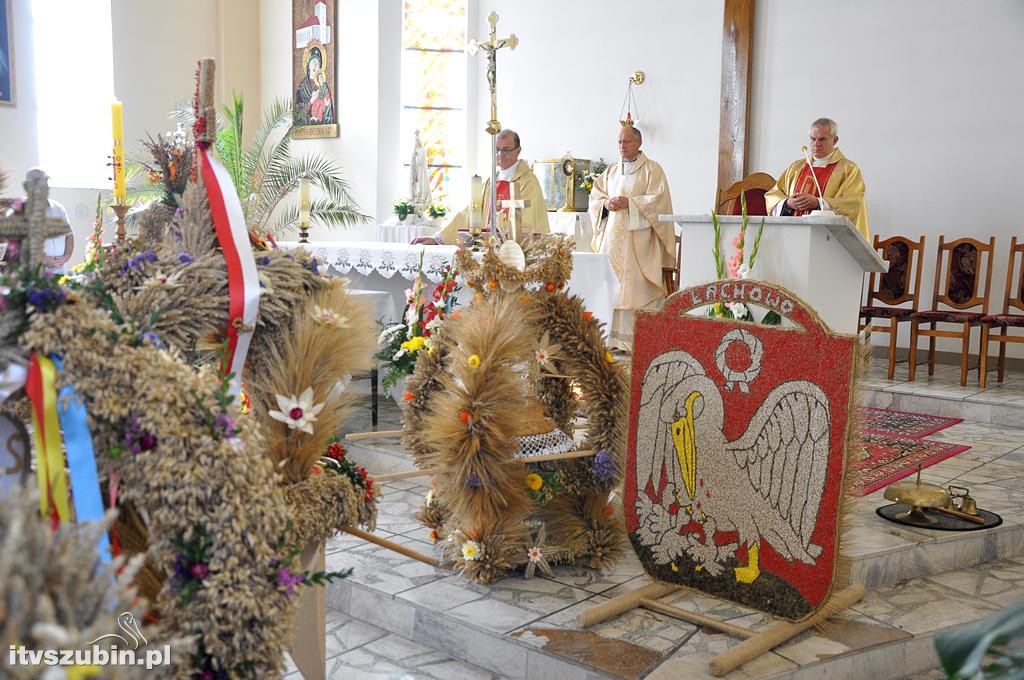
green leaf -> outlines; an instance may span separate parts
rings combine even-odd
[[[943,668],[950,677],[971,678],[981,671],[986,657],[996,647],[1004,645],[1010,641],[1024,639],[1024,601],[985,618],[955,629],[936,634],[934,644]],[[1024,661],[1017,652],[1009,666],[1002,664],[999,677],[1017,677],[1024,672]],[[1014,675],[1003,675],[1010,672]]]
[[[781,324],[782,318],[778,313],[771,309],[762,319],[761,323],[764,325],[768,325],[777,326]]]

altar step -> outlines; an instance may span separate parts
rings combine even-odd
[[[489,586],[474,584],[447,570],[435,568],[344,535],[328,542],[327,569],[354,568],[351,578],[329,585],[326,604],[335,612],[391,634],[420,649],[427,647],[442,657],[477,666],[488,674],[464,676],[525,679],[594,680],[601,678],[645,678],[655,680],[710,677],[706,667],[712,657],[738,641],[650,611],[635,610],[584,631],[577,628],[575,618],[584,609],[649,582],[632,554],[614,570],[603,575],[584,569],[558,567],[553,578],[538,577],[528,581],[515,574]],[[834,618],[827,632],[809,631],[726,676],[733,679],[764,678],[851,680],[901,678],[938,668],[933,642],[934,633],[977,620],[1024,596],[1024,560],[1003,560],[870,589],[865,599]],[[693,593],[677,593],[662,601],[755,630],[771,624],[770,619],[742,607]],[[388,538],[425,553],[432,548],[412,530]],[[399,503],[408,503],[419,489],[393,489]]]

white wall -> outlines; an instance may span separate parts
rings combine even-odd
[[[802,0],[758,0],[756,18],[750,171],[765,171],[777,176],[787,163],[798,157],[810,120],[829,115],[840,123],[840,148],[861,167],[866,180],[870,225],[873,235],[927,235],[927,249],[922,276],[922,305],[931,304],[937,236],[997,239],[992,285],[994,309],[1001,309],[1010,236],[1024,237],[1024,220],[1014,206],[1022,182],[1021,159],[1024,143],[1019,131],[1024,117],[1024,91],[1019,85],[1019,74],[1024,73],[1024,3],[1014,0],[967,2],[956,0],[861,0],[855,3]],[[1024,356],[1020,346],[1010,346],[1011,355]],[[900,345],[909,345],[909,332],[904,330]],[[875,342],[888,342],[887,336],[877,335]],[[809,52],[809,44],[823,48]]]
[[[618,121],[629,75],[638,69],[647,73],[646,83],[634,88],[644,137],[644,152],[664,166],[670,185],[675,212],[706,213],[713,207],[716,190],[722,21],[722,3],[703,0],[649,0],[629,6],[611,2],[552,2],[548,0],[480,0],[475,27],[470,29],[470,37],[487,39],[487,15],[493,10],[499,14],[498,38],[515,33],[521,42],[513,52],[503,48],[498,54],[498,118],[503,126],[515,129],[522,138],[524,160],[559,158],[568,151],[581,158],[617,160]],[[469,120],[476,142],[477,174],[489,175],[489,138],[482,132],[489,115],[489,95],[484,78],[486,72],[484,56],[475,56],[472,80],[477,86],[478,112]]]
[[[11,11],[13,26],[11,41],[13,45],[14,65],[15,106],[0,105],[0,166],[8,176],[7,194],[13,195],[19,192],[27,170],[38,164],[38,151],[36,117],[36,94],[34,77],[34,62],[30,0],[13,0]]]
[[[393,167],[378,172],[378,157],[389,136],[397,135],[397,109],[394,115],[394,130],[380,129],[381,114],[386,123],[391,119],[387,110],[381,111],[379,100],[381,96],[379,71],[381,26],[380,14],[399,19],[394,31],[400,30],[400,0],[383,0],[379,3],[362,0],[339,0],[336,33],[339,39],[337,51],[337,73],[334,97],[340,128],[340,137],[331,139],[293,140],[292,153],[321,153],[340,163],[355,200],[365,214],[375,215],[378,210],[378,177],[393,174]],[[280,0],[261,0],[260,5],[260,88],[264,108],[276,97],[292,97],[291,3]],[[373,238],[373,229],[369,227],[341,230],[313,226],[310,231],[311,240]],[[397,105],[397,91],[393,97]]]

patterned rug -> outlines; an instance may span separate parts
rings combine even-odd
[[[866,432],[919,439],[963,421],[959,418],[950,418],[871,407],[861,408],[861,429]]]
[[[852,463],[852,470],[855,477],[853,493],[860,496],[869,494],[914,473],[919,465],[925,468],[971,448],[965,445],[929,440],[922,438],[958,423],[963,420],[873,408],[863,408],[861,414],[861,426],[866,458]]]

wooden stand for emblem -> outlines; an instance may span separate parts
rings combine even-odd
[[[778,621],[760,633],[710,617],[656,601],[662,597],[682,588],[672,584],[657,582],[623,594],[597,606],[586,609],[577,618],[577,624],[582,628],[590,627],[636,608],[641,607],[740,638],[745,638],[742,642],[712,659],[708,667],[712,675],[719,677],[767,652],[812,627],[821,625],[830,617],[848,608],[864,597],[866,590],[862,584],[856,584],[834,594],[812,615],[800,622]]]

